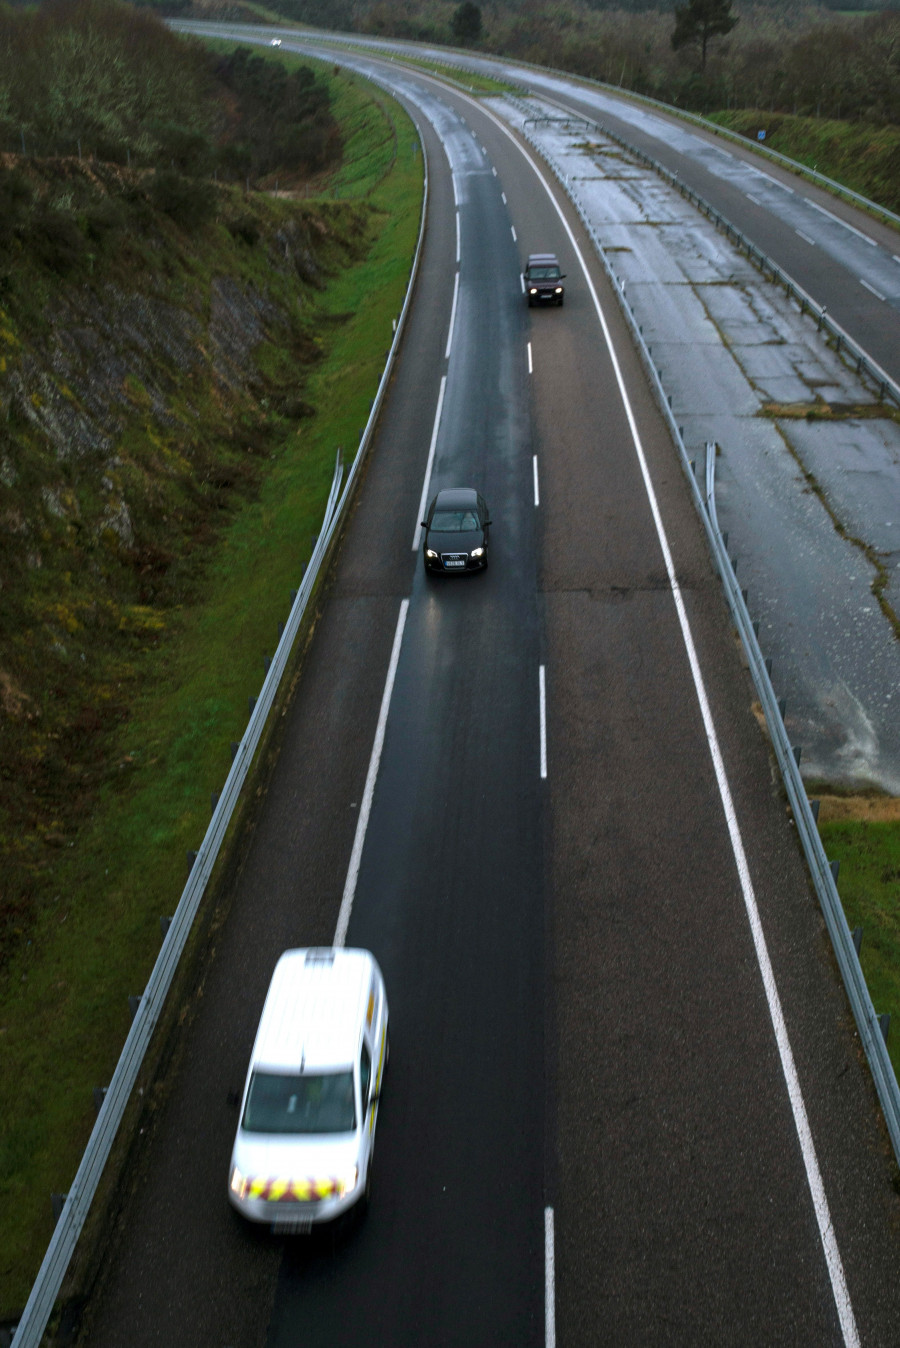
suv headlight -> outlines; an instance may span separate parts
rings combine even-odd
[[[240,1198],[245,1197],[247,1189],[249,1185],[249,1179],[243,1176],[236,1165],[232,1171],[230,1182],[230,1189]]]
[[[338,1183],[338,1196],[343,1197],[353,1192],[357,1185],[359,1176],[358,1166],[354,1166],[350,1172],[341,1180]]]

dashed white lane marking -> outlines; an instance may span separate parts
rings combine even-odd
[[[539,491],[538,468],[538,462],[537,455],[533,455],[533,473],[534,495],[534,504],[537,508],[540,503]]]
[[[545,1348],[555,1348],[556,1340],[555,1311],[555,1232],[554,1209],[548,1205],[544,1212],[545,1242]]]
[[[860,278],[860,284],[879,300],[885,303],[886,299],[886,296],[880,292],[863,278]]]
[[[806,198],[806,204],[819,213],[825,216],[853,234],[864,242],[873,247],[878,247],[877,241],[868,236],[864,233],[825,208]]]
[[[527,349],[528,371],[530,376],[533,372],[533,367],[532,346],[531,342],[527,342]]]
[[[546,689],[545,666],[541,665],[539,669],[539,706],[540,728],[540,775],[542,779],[547,779],[547,744],[546,721]]]

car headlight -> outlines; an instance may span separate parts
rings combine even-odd
[[[438,554],[433,550],[427,547],[425,551],[425,556],[431,559],[436,559]]]
[[[236,1165],[232,1171],[230,1182],[230,1189],[240,1198],[245,1197],[247,1189],[249,1186],[249,1179],[243,1176]]]
[[[339,1197],[343,1197],[353,1192],[357,1185],[359,1176],[359,1170],[355,1165],[345,1178],[339,1181],[337,1187]]]
[[[484,547],[480,546],[473,549],[471,553],[471,558],[478,558],[484,555]]]
[[[529,293],[533,295],[538,293],[536,287],[531,287],[529,291]]]
[[[558,294],[562,293],[562,289],[564,289],[560,286],[556,287],[555,293]]]

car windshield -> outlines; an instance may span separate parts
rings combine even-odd
[[[355,1107],[352,1069],[341,1072],[292,1074],[256,1071],[252,1075],[242,1122],[243,1131],[270,1134],[326,1134],[351,1132],[355,1127]]]
[[[457,532],[476,531],[481,527],[475,509],[459,509],[453,510],[441,509],[434,511],[430,526],[431,530],[439,532]]]
[[[558,266],[532,266],[528,272],[528,278],[532,280],[554,280],[559,278],[560,272]]]

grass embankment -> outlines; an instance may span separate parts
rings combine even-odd
[[[895,212],[900,212],[900,127],[821,119],[743,109],[709,114],[710,120],[755,142],[760,131],[765,131],[765,146],[825,175],[873,201]]]
[[[861,964],[876,1014],[891,1013],[893,1022],[887,1044],[895,1072],[900,1080],[900,800],[878,796],[834,796],[822,793],[818,828],[828,858],[840,861],[838,887],[850,930],[862,927]]]
[[[278,450],[256,465],[253,490],[233,500],[192,579],[192,601],[157,612],[148,604],[131,619],[153,630],[153,642],[139,642],[129,656],[128,716],[103,742],[105,778],[92,794],[90,817],[62,832],[50,864],[39,877],[36,909],[0,983],[0,1044],[2,1048],[0,1174],[0,1317],[13,1314],[23,1306],[52,1231],[50,1193],[67,1191],[94,1121],[92,1087],[108,1082],[129,1026],[128,996],[143,989],[160,945],[159,916],[174,911],[186,877],[186,852],[199,846],[210,817],[210,794],[221,787],[230,763],[229,743],[242,737],[250,697],[260,690],[264,654],[270,654],[320,521],[338,446],[355,449],[404,295],[419,219],[423,167],[414,129],[402,110],[361,81],[328,74],[334,114],[346,130],[343,166],[324,186],[326,196],[364,202],[369,222],[365,254],[305,299],[305,332],[318,340],[318,361],[303,378],[303,400],[316,412],[285,430]],[[202,288],[233,256],[208,225],[203,247],[157,258],[157,266],[181,275],[181,282]],[[254,353],[262,375],[279,385],[286,374],[286,354],[273,344]],[[292,202],[256,200],[251,210],[264,217],[289,218]],[[304,200],[322,230],[341,230],[339,216]],[[251,264],[261,287],[271,282],[261,255]],[[91,644],[72,613],[71,645]]]

